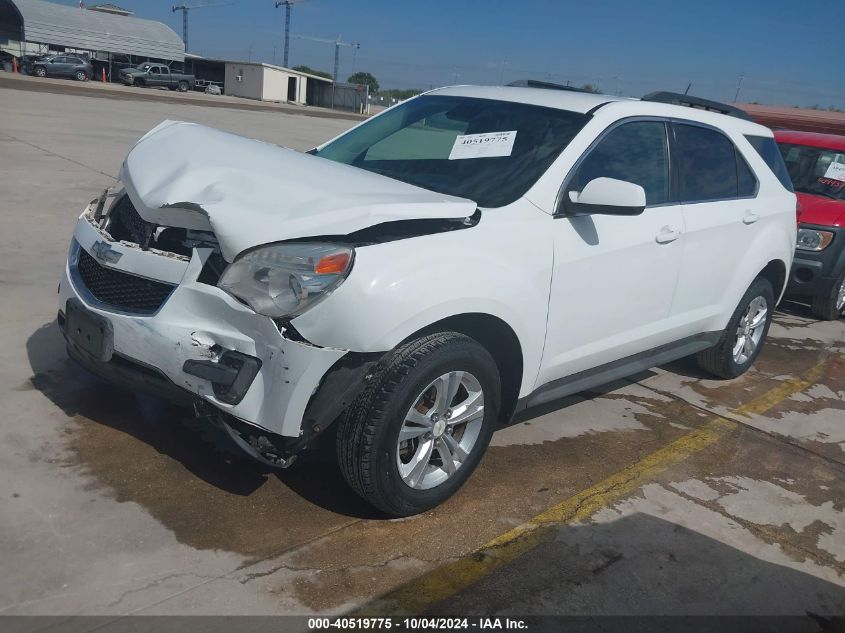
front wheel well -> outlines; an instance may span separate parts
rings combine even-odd
[[[520,342],[515,332],[506,322],[497,317],[482,313],[468,313],[448,317],[429,325],[406,338],[403,343],[437,332],[448,331],[458,332],[472,338],[482,345],[491,355],[496,363],[502,385],[500,421],[506,423],[514,413],[518,398],[523,372],[523,356]]]
[[[780,298],[786,282],[786,264],[781,260],[777,259],[769,262],[761,271],[758,276],[767,279],[772,285],[776,302]]]

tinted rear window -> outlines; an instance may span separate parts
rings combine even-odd
[[[682,202],[692,202],[736,198],[739,193],[736,150],[732,142],[722,134],[710,129],[692,125],[675,124],[675,133],[678,149],[680,169],[680,188]]]
[[[782,156],[774,139],[773,138],[747,135],[745,137],[776,176],[783,186],[792,193],[793,185]]]

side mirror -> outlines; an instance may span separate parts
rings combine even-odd
[[[591,180],[580,192],[568,191],[569,200],[564,206],[564,210],[568,215],[591,214],[620,215],[632,216],[641,214],[644,210],[646,205],[646,195],[643,187],[634,183],[606,177],[602,177]]]

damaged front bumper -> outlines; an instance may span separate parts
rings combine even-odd
[[[120,382],[138,390],[151,391],[185,404],[199,400],[205,413],[221,411],[245,439],[253,428],[257,438],[264,432],[277,447],[280,439],[296,450],[323,430],[357,394],[366,372],[375,360],[338,349],[324,348],[288,338],[273,320],[255,312],[215,286],[199,281],[208,251],[196,247],[190,258],[113,240],[97,223],[97,200],[80,216],[59,290],[59,320],[66,337],[70,355],[82,365],[109,380]]]

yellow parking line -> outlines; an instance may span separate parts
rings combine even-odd
[[[532,550],[553,536],[553,526],[586,520],[599,510],[628,495],[673,465],[719,441],[725,434],[737,428],[737,423],[717,416],[698,429],[678,439],[591,487],[548,509],[524,523],[493,539],[464,557],[448,562],[401,587],[363,606],[358,613],[368,615],[409,615],[420,614],[440,602],[468,588],[487,575]],[[732,411],[736,414],[747,416],[760,415],[790,397],[815,383],[824,373],[827,362],[827,358],[801,376],[790,379]]]

